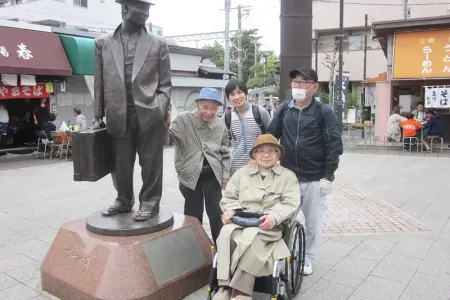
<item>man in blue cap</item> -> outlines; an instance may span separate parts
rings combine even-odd
[[[218,108],[224,104],[217,89],[209,88],[202,88],[199,97],[196,101],[197,109],[193,111],[180,113],[172,123],[168,132],[166,145],[175,145],[175,166],[180,184],[180,190],[185,199],[184,214],[196,218],[202,223],[204,201],[210,222],[212,236],[215,243],[222,227],[221,216],[222,212],[219,205],[222,195],[222,187],[224,190],[230,176],[230,159],[227,130],[224,121],[217,116]],[[171,114],[169,109],[169,121]]]

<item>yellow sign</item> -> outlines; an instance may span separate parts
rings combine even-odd
[[[45,85],[46,91],[48,93],[53,93],[54,89],[53,88],[53,83],[49,82],[48,81]]]
[[[430,78],[450,78],[450,30],[443,30],[439,31],[432,31],[401,33],[396,33],[395,37],[394,52],[393,75],[393,79],[407,79]]]

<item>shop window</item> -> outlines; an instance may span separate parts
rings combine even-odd
[[[74,0],[74,5],[77,6],[83,7],[87,8],[88,6],[88,0]]]
[[[359,35],[355,35],[357,36],[349,36],[344,38],[343,45],[344,51],[359,51],[363,50],[363,36]]]

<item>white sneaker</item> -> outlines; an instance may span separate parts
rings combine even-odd
[[[308,276],[312,274],[313,272],[312,264],[310,263],[306,264],[304,266],[303,274],[304,276]]]

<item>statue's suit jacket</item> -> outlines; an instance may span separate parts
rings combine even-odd
[[[163,39],[148,32],[143,28],[140,35],[136,49],[132,75],[132,94],[141,131],[146,131],[158,122],[165,120],[170,103],[171,89],[171,75],[168,45]],[[106,115],[107,130],[110,135],[117,138],[125,137],[127,126],[127,102],[124,72],[124,53],[120,36],[121,24],[115,32],[97,37],[95,41],[95,72],[94,83],[95,105],[95,117],[102,118]]]

